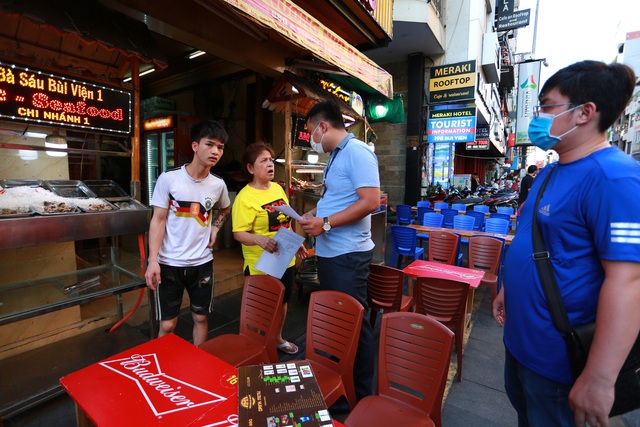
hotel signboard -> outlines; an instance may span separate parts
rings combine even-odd
[[[429,112],[428,127],[428,142],[433,143],[470,142],[475,140],[476,124],[476,107],[468,107],[470,108],[444,109],[433,110]]]

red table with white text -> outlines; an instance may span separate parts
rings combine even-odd
[[[485,274],[484,271],[435,262],[420,260],[416,260],[403,269],[406,275],[416,277],[425,277],[442,278],[467,283],[471,287],[467,301],[467,310],[466,327],[469,324],[473,307],[474,289],[478,287]],[[413,286],[409,286],[409,290],[411,295],[413,294]]]
[[[170,334],[143,344],[63,377],[60,382],[76,403],[78,426],[119,427],[161,426],[174,427],[231,427],[237,425],[237,371],[234,367],[174,335]]]

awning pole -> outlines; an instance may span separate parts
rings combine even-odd
[[[134,119],[133,134],[131,141],[132,145],[131,150],[131,173],[130,192],[131,196],[137,200],[141,200],[140,162],[140,88],[139,63],[137,58],[133,56],[131,64],[131,73],[134,90],[133,109],[133,121]]]
[[[291,101],[286,101],[285,108],[285,157],[286,189],[288,195],[288,192],[291,188],[291,180],[292,175],[291,168],[292,155],[291,142],[291,124],[292,120],[291,107]]]

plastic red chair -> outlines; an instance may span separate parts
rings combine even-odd
[[[327,406],[329,407],[338,400],[340,396],[345,396],[351,410],[355,407],[356,399],[353,371],[355,357],[364,314],[364,308],[356,299],[342,292],[334,291],[316,291],[311,294],[307,320],[306,339],[306,360],[310,362]]]
[[[279,279],[266,275],[252,275],[245,278],[241,305],[239,334],[226,334],[218,336],[206,341],[198,347],[236,367],[255,364],[268,363],[277,363],[279,359],[276,346],[276,340],[282,314],[282,308],[285,289]]]
[[[491,304],[497,295],[499,282],[500,268],[503,252],[504,245],[503,241],[497,238],[486,236],[479,236],[472,236],[469,240],[468,261],[468,267],[473,269],[484,270],[485,274],[480,284],[481,285],[490,287],[491,291]]]
[[[428,260],[430,261],[439,262],[451,265],[455,265],[458,257],[460,236],[452,232],[442,231],[435,231],[430,233],[428,249]]]
[[[369,268],[369,278],[367,284],[367,301],[371,311],[369,320],[372,328],[375,324],[378,312],[382,311],[385,313],[402,311],[406,312],[411,310],[413,305],[413,297],[409,296],[403,295],[404,281],[405,276],[403,271],[392,267],[375,264],[371,264]]]
[[[466,307],[469,285],[466,283],[440,278],[417,277],[414,292],[415,302],[416,300],[415,312],[427,315],[442,323],[454,332],[455,339],[458,369],[458,381],[461,381],[462,374],[463,339],[466,316]]]
[[[391,426],[405,426],[418,427],[441,426],[441,409],[444,391],[448,375],[454,335],[449,329],[435,320],[417,313],[398,313],[383,314],[381,328],[378,367],[377,394],[363,398],[351,412],[343,424],[349,427]]]

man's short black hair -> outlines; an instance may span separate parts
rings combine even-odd
[[[563,95],[569,98],[570,102],[575,106],[581,105],[588,102],[593,102],[596,106],[596,111],[600,112],[600,121],[597,126],[601,132],[605,132],[623,112],[633,93],[636,82],[636,77],[632,68],[621,63],[607,64],[599,61],[585,60],[568,66],[558,71],[546,81],[540,93],[540,98],[550,91],[556,89]]]
[[[531,174],[532,173],[536,172],[538,169],[539,168],[535,165],[530,165],[527,170],[527,173]]]
[[[193,125],[191,129],[191,140],[199,143],[202,138],[209,138],[220,141],[224,144],[226,144],[228,140],[228,134],[221,124],[219,122],[212,120],[205,120],[200,122]]]
[[[318,121],[324,121],[329,123],[333,127],[339,129],[345,129],[341,108],[336,103],[329,101],[322,101],[313,106],[309,111],[306,117],[307,123],[309,120]]]

